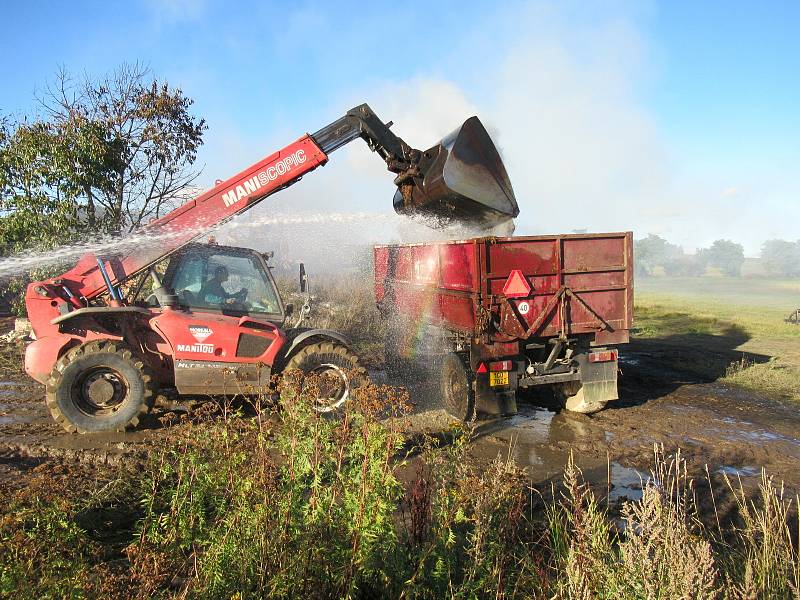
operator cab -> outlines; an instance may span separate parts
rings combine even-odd
[[[249,315],[280,324],[287,316],[265,256],[251,249],[222,246],[214,244],[190,244],[170,257],[163,276],[163,286],[176,295],[179,307],[185,310],[203,312],[217,312],[233,316]],[[154,303],[151,296],[147,304]]]

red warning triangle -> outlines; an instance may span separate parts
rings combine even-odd
[[[511,298],[526,297],[530,294],[531,287],[521,270],[516,269],[511,271],[511,272],[503,287],[503,294],[507,297]]]

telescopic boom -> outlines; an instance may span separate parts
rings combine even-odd
[[[304,175],[327,162],[329,154],[357,138],[362,138],[386,163],[388,170],[396,174],[394,182],[397,187],[393,203],[397,213],[430,216],[439,224],[453,222],[492,226],[515,217],[520,212],[507,174],[494,145],[477,117],[472,117],[438,144],[425,151],[416,150],[390,131],[391,123],[383,123],[366,103],[352,109],[344,116],[313,134],[307,134],[144,227],[142,231],[157,236],[152,247],[102,262],[112,287],[136,275],[214,227],[251,208],[268,196],[300,180]],[[90,300],[110,288],[95,256],[87,255],[72,269],[56,279],[72,298]]]

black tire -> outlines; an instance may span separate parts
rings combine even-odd
[[[467,423],[474,418],[475,405],[471,374],[461,357],[454,353],[445,355],[441,370],[441,392],[444,409],[452,416]]]
[[[360,364],[358,356],[343,343],[331,340],[306,345],[292,355],[286,364],[284,370],[297,369],[306,374],[314,373],[332,377],[331,397],[316,398],[315,410],[322,413],[334,412],[342,408],[350,398],[354,390],[367,376],[367,372]]]
[[[52,416],[66,431],[82,433],[124,431],[126,427],[133,427],[137,425],[141,414],[146,413],[152,406],[156,391],[154,375],[146,363],[122,343],[108,341],[94,341],[82,345],[69,351],[57,361],[46,384],[46,402]]]

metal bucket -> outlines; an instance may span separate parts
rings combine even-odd
[[[519,208],[507,172],[494,144],[479,119],[473,116],[433,147],[422,153],[418,165],[418,175],[399,182],[393,201],[395,211],[401,214],[422,215],[433,219],[443,225],[457,224],[490,228],[511,220],[519,214]]]

